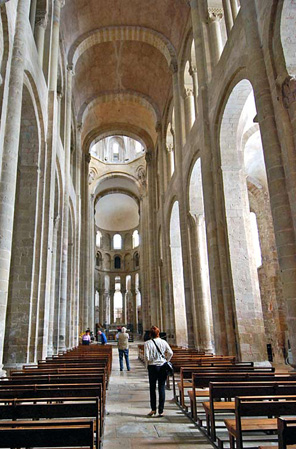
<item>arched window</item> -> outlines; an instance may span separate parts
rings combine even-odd
[[[135,230],[133,233],[133,248],[135,248],[139,246],[139,234],[138,230]]]
[[[119,144],[118,142],[114,142],[113,145],[113,161],[115,162],[119,161]]]
[[[113,249],[122,249],[122,238],[120,234],[115,234],[113,238]]]
[[[101,267],[102,260],[102,256],[100,252],[99,251],[96,255],[96,265],[97,267]]]
[[[114,268],[116,269],[120,269],[121,267],[121,260],[120,256],[115,256],[114,261]]]
[[[101,247],[101,241],[102,235],[100,231],[97,231],[96,236],[96,247],[99,248]]]

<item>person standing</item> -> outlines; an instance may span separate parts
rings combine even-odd
[[[83,335],[82,338],[82,345],[89,345],[91,342],[90,330],[88,328]]]
[[[100,334],[101,344],[103,345],[107,344],[107,338],[104,332],[100,330],[98,332],[99,336]]]
[[[165,392],[165,384],[167,376],[166,372],[161,366],[172,358],[173,352],[169,345],[166,341],[159,338],[160,329],[153,325],[150,330],[150,337],[152,338],[144,343],[144,359],[146,367],[148,367],[148,371],[150,391],[150,398],[151,410],[148,414],[149,417],[156,415],[156,383],[158,382],[159,401],[158,412],[158,416],[160,417],[164,416]]]
[[[118,347],[119,355],[120,371],[123,371],[123,356],[125,359],[127,371],[130,371],[129,354],[129,342],[128,344],[129,338],[129,334],[127,333],[127,329],[124,327],[122,327],[120,332],[118,336]]]

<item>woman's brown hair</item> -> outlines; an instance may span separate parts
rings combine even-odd
[[[160,331],[158,327],[154,326],[152,326],[150,330],[150,334],[151,338],[158,338],[160,333]]]

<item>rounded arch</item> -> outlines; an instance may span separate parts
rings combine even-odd
[[[91,145],[95,140],[100,140],[103,136],[112,135],[125,135],[141,142],[143,142],[143,146],[148,149],[154,148],[154,142],[151,136],[143,129],[137,126],[131,124],[115,123],[110,123],[108,124],[94,129],[83,137],[82,147],[84,153],[88,153]]]
[[[134,26],[113,26],[111,27],[106,27],[97,29],[90,33],[83,35],[78,39],[74,43],[70,49],[68,57],[69,64],[75,68],[78,60],[83,53],[94,45],[99,45],[100,43],[120,41],[138,41],[152,46],[158,50],[165,58],[169,66],[171,61],[176,59],[176,52],[172,44],[165,36],[158,32],[149,28]]]
[[[113,172],[104,175],[97,180],[92,189],[91,194],[93,194],[95,198],[94,205],[101,197],[111,193],[123,193],[129,196],[134,199],[139,206],[140,189],[140,185],[138,180],[137,180],[131,175],[124,173]]]
[[[160,119],[160,112],[158,107],[153,100],[149,97],[139,92],[129,90],[123,91],[125,92],[120,91],[116,92],[105,92],[98,96],[91,98],[82,105],[78,113],[77,120],[82,123],[84,122],[86,116],[91,109],[101,104],[109,102],[118,101],[130,101],[141,105],[151,112],[153,116],[156,124]]]

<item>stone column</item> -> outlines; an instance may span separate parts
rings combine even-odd
[[[114,297],[115,291],[114,284],[114,280],[112,280],[111,287],[109,291],[110,297],[110,324],[113,324],[115,322],[114,315]]]
[[[187,338],[189,347],[194,345],[193,319],[192,308],[192,294],[190,286],[190,276],[188,258],[189,248],[188,233],[187,229],[186,196],[184,192],[183,179],[183,155],[182,150],[183,146],[182,137],[182,127],[181,100],[178,70],[177,64],[173,60],[171,67],[173,78],[173,91],[175,114],[175,144],[176,166],[177,175],[178,179],[179,193],[178,197],[179,201],[180,226],[183,266],[184,286],[187,332]]]
[[[38,58],[41,68],[43,67],[44,45],[45,35],[45,31],[47,27],[48,19],[47,13],[44,11],[40,12],[38,12],[36,16],[35,27],[35,38],[38,55]]]
[[[239,10],[238,4],[237,0],[230,0],[231,7],[233,19],[234,22],[236,18]]]
[[[189,223],[191,259],[191,274],[195,295],[195,305],[194,310],[195,314],[194,318],[195,335],[199,336],[197,346],[199,350],[207,352],[212,352],[210,325],[209,306],[208,302],[210,297],[209,292],[202,277],[202,273],[207,268],[203,267],[203,262],[200,257],[199,249],[201,248],[202,243],[199,239],[197,230],[200,225],[197,218],[189,214]]]
[[[63,352],[66,348],[65,344],[66,340],[66,320],[68,280],[68,239],[70,222],[69,221],[69,197],[70,175],[71,143],[71,129],[72,107],[72,82],[73,72],[72,67],[68,67],[67,72],[66,103],[65,146],[64,150],[65,154],[64,165],[64,181],[63,216],[62,254],[61,283],[60,310],[59,341],[59,350]]]
[[[197,68],[191,66],[189,72],[190,76],[191,75],[193,82],[193,95],[194,99],[195,117],[199,116],[198,115],[198,100],[197,102],[198,94],[198,83]]]
[[[229,291],[225,291],[223,287],[230,284],[228,271],[228,267],[221,267],[219,249],[225,247],[223,233],[218,231],[215,202],[221,207],[216,199],[216,192],[214,184],[211,133],[209,127],[208,94],[208,82],[209,74],[207,70],[206,50],[204,45],[203,26],[203,22],[206,18],[207,5],[204,1],[190,0],[193,31],[196,59],[200,63],[197,65],[199,94],[198,98],[199,102],[199,117],[202,124],[203,151],[202,156],[202,179],[204,195],[204,202],[207,237],[207,245],[209,261],[211,292],[213,315],[213,326],[215,341],[215,349],[217,354],[236,354],[235,332],[233,325],[232,299]],[[221,255],[225,257],[224,250]]]
[[[57,82],[58,66],[59,46],[60,22],[61,8],[65,5],[65,0],[54,0],[53,11],[53,22],[52,37],[51,44],[50,67],[49,89],[56,92]]]
[[[253,0],[241,0],[241,11],[244,20],[247,43],[250,50],[248,69],[252,80],[262,140],[270,197],[270,201],[280,268],[284,295],[287,306],[287,321],[293,358],[295,365],[296,357],[296,254],[295,235],[293,231],[293,223],[287,188],[287,180],[284,171],[280,144],[275,121],[274,112],[268,80],[257,22],[256,6]]]
[[[79,317],[81,313],[80,306],[80,277],[81,271],[80,271],[81,237],[81,174],[83,169],[82,164],[82,158],[81,135],[81,124],[78,124],[76,131],[76,140],[77,144],[76,151],[76,205],[77,220],[75,232],[75,295],[76,295],[75,302],[76,306],[75,315],[75,321],[74,325],[75,331],[74,340],[74,344],[78,346],[79,338]],[[101,302],[101,296],[100,299]]]
[[[104,322],[104,290],[105,289],[101,288],[99,290],[99,322],[102,326]]]
[[[32,30],[33,34],[34,33],[35,23],[36,12],[37,4],[37,0],[31,0],[30,13],[30,14],[29,18]]]
[[[54,352],[53,349],[54,322],[54,315],[56,295],[56,291],[55,287],[56,281],[56,271],[57,249],[57,237],[60,224],[60,218],[58,215],[55,219],[53,236],[52,249],[52,256],[51,279],[51,287],[49,317],[48,330],[48,334],[47,355],[48,357],[52,356]]]
[[[128,296],[128,292],[124,289],[121,290],[122,296],[122,322],[125,324],[127,324],[127,314]]]
[[[222,12],[218,12],[213,9],[209,9],[208,14],[208,19],[210,35],[210,39],[211,57],[212,65],[213,67],[218,63],[223,50],[223,44],[222,39],[220,22],[223,16]]]
[[[131,278],[130,295],[131,306],[132,310],[132,322],[134,330],[134,334],[138,332],[138,322],[137,303],[137,292],[135,286],[135,278],[132,274]]]
[[[91,158],[90,154],[85,154],[82,160],[83,170],[82,168],[83,177],[82,175],[81,196],[81,241],[80,266],[81,274],[80,303],[82,330],[89,326],[88,320],[89,316],[89,310],[88,312],[89,304],[89,258],[91,257],[89,251],[89,206],[90,200],[88,180],[89,178],[89,165]]]
[[[186,137],[188,138],[191,129],[194,123],[195,119],[195,111],[193,90],[189,88],[186,88],[184,94],[185,117],[185,121]]]
[[[157,273],[157,261],[156,252],[157,232],[155,220],[157,207],[156,206],[156,180],[155,153],[151,151],[146,153],[147,173],[147,187],[149,208],[148,213],[149,221],[148,225],[149,251],[149,273],[150,281],[149,285],[150,307],[150,311],[152,323],[159,323],[159,317],[157,311],[158,310],[157,305],[159,293],[159,289]]]
[[[110,324],[110,296],[109,289],[106,289],[105,287],[103,297],[104,310],[104,314],[103,323],[108,324]]]
[[[222,0],[224,14],[226,29],[228,38],[231,30],[233,26],[233,18],[230,0]]]
[[[16,24],[12,54],[10,74],[8,89],[8,99],[6,122],[2,124],[4,131],[4,146],[2,152],[2,168],[0,182],[0,227],[1,231],[0,242],[0,374],[2,373],[3,361],[3,351],[8,292],[11,258],[13,227],[17,173],[20,130],[22,101],[24,66],[24,62],[26,55],[25,42],[29,24],[28,19],[30,7],[30,0],[19,0],[17,10]]]
[[[149,293],[148,294],[149,286],[149,279],[148,275],[149,267],[149,256],[148,251],[140,251],[140,271],[142,274],[141,284],[142,286],[142,312],[143,330],[151,328],[150,300]],[[147,197],[143,194],[140,199],[140,228],[141,248],[149,248],[149,242],[147,234],[147,228],[146,224],[148,221],[147,213],[148,211]],[[146,185],[146,181],[144,181],[144,185]]]

